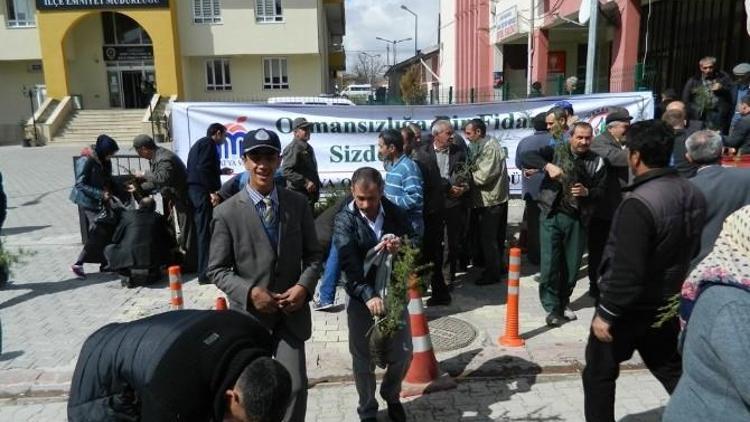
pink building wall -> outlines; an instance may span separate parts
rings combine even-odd
[[[492,73],[493,47],[490,41],[489,23],[491,2],[487,0],[456,0],[456,27],[457,31],[456,38],[456,86],[453,91],[457,102],[468,102],[471,88],[475,89],[475,101],[486,99],[493,93],[492,83],[493,77]]]
[[[492,72],[493,51],[495,47],[491,43],[489,25],[491,0],[456,0],[456,55],[455,59],[456,79],[454,94],[457,101],[468,101],[469,89],[475,88],[478,101],[492,92],[493,77]],[[620,24],[614,31],[614,37],[612,41],[611,73],[609,88],[611,92],[632,91],[635,87],[635,67],[638,62],[638,57],[641,11],[640,0],[616,0],[620,13]],[[549,44],[555,40],[549,38],[549,29],[557,18],[549,9],[554,6],[557,14],[577,20],[582,0],[539,0],[543,5],[546,16],[544,26],[535,30],[532,76],[533,80],[545,81],[547,79]],[[600,26],[605,18],[600,15]],[[603,4],[607,0],[598,0]],[[605,31],[600,31],[601,36]]]

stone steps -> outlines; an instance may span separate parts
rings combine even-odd
[[[62,128],[58,136],[55,136],[54,141],[62,143],[93,143],[99,135],[105,134],[124,144],[129,144],[136,135],[143,133],[142,119],[146,110],[140,109],[110,109],[106,110],[77,110]]]

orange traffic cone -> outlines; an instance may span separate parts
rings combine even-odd
[[[169,285],[171,293],[170,310],[179,310],[183,309],[182,283],[181,278],[181,266],[171,266],[168,268],[169,278]]]
[[[499,344],[503,346],[516,347],[524,346],[525,342],[519,335],[519,294],[521,263],[521,250],[518,248],[511,248],[510,252],[508,281],[506,311],[506,321],[505,334],[498,339]]]
[[[220,296],[216,298],[215,303],[215,309],[218,311],[227,310],[228,308],[226,299],[222,296]]]
[[[442,375],[433,351],[429,330],[422,302],[422,296],[417,284],[415,275],[410,280],[408,309],[410,317],[410,324],[413,348],[412,360],[402,386],[401,397],[409,397],[457,387],[455,381],[447,375]]]

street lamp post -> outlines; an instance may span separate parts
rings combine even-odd
[[[396,52],[397,52],[396,48],[397,44],[401,43],[402,42],[410,41],[413,39],[411,38],[406,38],[398,40],[391,40],[380,37],[376,37],[376,39],[393,45],[393,53],[394,59],[393,63],[394,67],[397,62],[397,56]]]
[[[414,52],[415,56],[417,55],[418,51],[418,15],[414,12],[404,5],[401,5],[401,9],[402,9],[409,13],[413,15],[415,19],[415,27],[414,44],[415,44],[414,48]]]
[[[34,132],[34,140],[35,144],[39,139],[36,125],[35,113],[34,106],[33,97],[35,93],[35,88],[31,87],[26,89],[25,85],[22,89],[25,97],[26,95],[29,99],[30,108],[32,121]]]

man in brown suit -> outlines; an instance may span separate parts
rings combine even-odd
[[[322,253],[318,243],[312,214],[305,197],[274,184],[274,173],[279,168],[281,147],[277,134],[270,130],[258,129],[247,134],[243,148],[246,169],[252,175],[244,189],[217,207],[214,213],[208,271],[209,279],[228,295],[231,309],[246,312],[270,331],[274,340],[274,357],[290,372],[292,379],[292,396],[284,421],[304,421],[307,397],[307,383],[304,342],[311,336],[311,319],[308,301],[312,298],[321,268]]]

